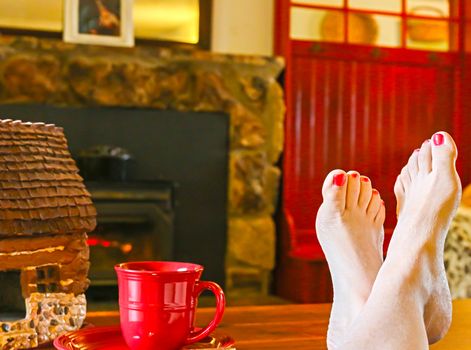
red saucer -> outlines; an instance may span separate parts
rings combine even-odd
[[[120,326],[112,326],[110,327],[93,327],[82,329],[78,331],[67,333],[59,337],[54,342],[55,349],[64,350],[129,350],[122,336]],[[218,336],[217,334],[212,336],[207,337],[200,342],[189,345],[182,348],[187,350],[192,349],[208,349],[212,348],[227,349],[231,349],[235,342],[231,337],[225,336]]]

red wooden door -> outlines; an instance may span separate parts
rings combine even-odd
[[[332,296],[328,270],[315,234],[315,215],[322,201],[321,188],[325,175],[332,169],[356,170],[370,177],[385,201],[387,209],[386,234],[390,235],[395,225],[396,202],[394,197],[393,186],[397,176],[413,150],[436,131],[444,130],[453,134],[460,150],[459,171],[464,185],[471,181],[471,146],[466,137],[466,130],[471,127],[467,112],[471,113],[471,76],[469,52],[471,48],[471,7],[466,1],[448,0],[449,7],[441,18],[418,15],[409,10],[410,0],[398,0],[400,10],[390,12],[381,10],[354,8],[354,0],[337,0],[328,2],[321,0],[277,0],[275,50],[286,59],[285,93],[287,106],[286,127],[286,139],[283,162],[283,188],[277,290],[280,295],[300,302],[326,302]],[[355,13],[380,21],[387,18],[396,20],[395,30],[399,33],[394,42],[379,41],[360,45],[350,34],[350,20]],[[412,41],[409,24],[416,22],[438,25],[446,30],[446,45],[421,49]],[[313,29],[329,12],[343,16],[343,38],[329,42]],[[303,17],[309,25],[306,38],[298,32],[290,37],[290,24],[294,9],[312,17]],[[381,5],[386,3],[370,1],[372,7]]]
[[[388,60],[366,59],[361,55],[357,58],[333,58],[307,52],[304,56],[302,47],[292,59],[292,102],[287,123],[287,140],[284,162],[284,208],[293,218],[297,237],[303,242],[314,240],[314,222],[317,209],[321,203],[321,187],[325,175],[333,169],[356,170],[370,177],[386,203],[387,210],[386,229],[392,230],[395,224],[395,203],[393,187],[396,178],[412,151],[435,131],[442,130],[452,132],[454,111],[454,65],[447,63],[436,63],[425,61],[424,65],[413,61],[409,63],[402,57],[402,63]]]

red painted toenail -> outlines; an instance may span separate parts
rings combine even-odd
[[[362,182],[369,182],[370,181],[368,177],[361,176],[360,178]]]
[[[346,178],[345,174],[341,173],[333,176],[333,184],[337,186],[343,186],[345,184]]]
[[[351,173],[350,176],[351,174],[352,178],[357,178],[358,176],[358,174],[356,173]]]
[[[375,189],[372,190],[373,195],[377,195],[380,193]]]
[[[385,202],[382,200],[381,199],[381,203],[384,207],[385,206]]]
[[[433,142],[436,146],[442,145],[444,142],[444,138],[443,134],[439,133],[435,133],[432,138]]]

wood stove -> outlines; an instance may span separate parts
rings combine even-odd
[[[89,235],[88,242],[90,249],[90,259],[91,265],[89,275],[92,288],[99,286],[116,286],[117,282],[113,266],[123,261],[156,260],[167,260],[172,259],[174,231],[174,222],[173,183],[164,181],[136,181],[134,182],[90,182],[86,184],[91,194],[98,212],[97,228]]]

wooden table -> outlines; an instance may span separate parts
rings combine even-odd
[[[221,333],[228,334],[236,340],[236,349],[241,350],[269,349],[274,350],[317,350],[326,350],[325,337],[330,309],[330,304],[323,304],[301,305],[255,306],[237,307],[227,307],[223,321],[217,330]],[[471,299],[454,302],[453,322],[450,331],[442,341],[435,345],[431,346],[431,350],[471,350]],[[93,312],[88,314],[88,321],[96,326],[116,324],[120,321],[118,312]],[[198,311],[197,318],[197,324],[202,325],[212,317],[213,309],[203,308]]]

